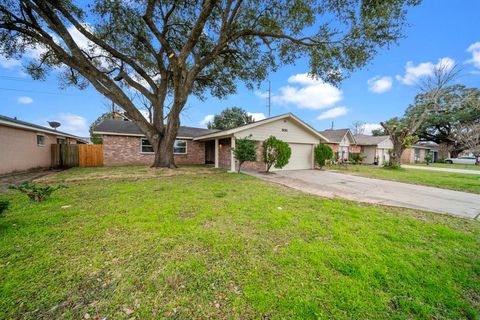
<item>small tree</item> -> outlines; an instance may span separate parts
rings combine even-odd
[[[276,168],[280,169],[287,165],[291,156],[291,149],[289,145],[285,142],[273,136],[268,137],[263,143],[263,158],[265,163],[267,167],[266,172],[268,172],[273,165]]]
[[[321,168],[325,165],[327,160],[331,160],[332,159],[334,154],[333,153],[332,149],[328,145],[324,144],[320,144],[315,147],[314,152],[315,161],[319,166]]]
[[[238,173],[240,173],[240,170],[243,163],[247,161],[256,161],[256,148],[255,141],[254,141],[248,138],[250,137],[244,137],[246,138],[236,139],[236,146],[233,150],[234,158],[239,162]]]
[[[433,157],[431,152],[426,152],[424,158],[425,161],[428,166],[432,161]]]

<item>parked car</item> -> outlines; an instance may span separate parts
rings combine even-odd
[[[450,164],[470,164],[475,165],[476,160],[475,157],[471,157],[463,156],[464,157],[453,158],[449,158],[445,159],[445,163]]]

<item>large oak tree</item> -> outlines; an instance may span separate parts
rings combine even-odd
[[[40,54],[26,65],[26,70],[36,79],[43,79],[52,68],[62,68],[61,80],[63,85],[75,85],[82,88],[90,84],[100,93],[122,108],[152,143],[155,154],[154,167],[174,167],[173,145],[180,122],[180,115],[191,93],[204,98],[208,93],[219,98],[234,93],[238,82],[243,81],[250,87],[267,77],[269,72],[284,64],[292,63],[301,57],[308,57],[311,74],[336,85],[352,71],[364,65],[378,50],[401,37],[408,7],[416,5],[419,0],[351,0],[347,1],[279,0],[222,0],[185,1],[181,0],[98,0],[85,3],[68,0],[4,0],[0,5],[0,53],[9,58],[19,58],[34,47]],[[131,91],[135,91],[146,100],[153,111],[153,118],[151,123],[142,116],[139,105]]]

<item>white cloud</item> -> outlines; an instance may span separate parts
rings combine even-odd
[[[257,113],[247,112],[248,115],[254,117],[252,118],[256,121],[259,121],[265,119],[266,117],[264,113]]]
[[[306,73],[294,75],[288,78],[288,82],[292,84],[280,88],[280,93],[277,95],[272,95],[272,101],[281,104],[292,104],[301,109],[310,109],[315,110],[329,108],[342,99],[342,91],[332,85],[325,83],[321,80],[312,78]]]
[[[411,61],[407,61],[405,68],[405,74],[403,77],[399,75],[396,76],[396,79],[406,85],[412,85],[417,84],[419,79],[423,77],[433,75],[434,69],[443,66],[448,70],[454,67],[455,61],[449,57],[445,57],[438,60],[437,64],[433,64],[432,62],[426,62],[416,65]]]
[[[264,99],[268,98],[269,95],[268,92],[263,92],[259,90],[258,90],[254,92],[255,95],[261,98],[266,98]]]
[[[367,80],[368,88],[371,91],[375,93],[383,93],[390,90],[392,87],[393,80],[391,77],[385,76],[383,77],[377,76]]]
[[[371,123],[366,123],[364,126],[364,134],[366,135],[370,135],[372,134],[372,130],[376,129],[380,129],[383,127],[379,124]]]
[[[472,57],[471,59],[466,61],[466,63],[470,63],[474,65],[475,67],[480,69],[480,41],[478,42],[476,42],[469,46],[468,50],[466,51],[472,53]]]
[[[345,107],[341,106],[343,107],[336,107],[328,110],[324,112],[317,117],[318,120],[321,120],[330,119],[342,116],[348,113],[349,110]]]
[[[8,59],[2,56],[0,56],[0,67],[6,69],[12,69],[21,65],[21,61],[20,60],[12,59]]]
[[[29,104],[33,103],[33,99],[30,97],[26,96],[22,96],[18,98],[17,101],[20,104]]]
[[[198,123],[202,126],[206,127],[208,123],[213,121],[214,117],[213,113],[208,115],[207,115]]]
[[[80,136],[85,137],[89,136],[87,121],[85,118],[79,115],[68,113],[62,113],[58,115],[58,120],[61,124],[59,130],[64,132]]]

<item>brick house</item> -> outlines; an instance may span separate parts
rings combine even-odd
[[[349,153],[360,153],[360,148],[361,147],[357,146],[355,138],[349,129],[328,129],[320,132],[321,135],[328,139],[329,143],[328,144],[336,155],[336,161],[347,161],[349,158]]]
[[[26,171],[31,169],[50,168],[51,164],[51,144],[83,144],[88,142],[84,139],[74,135],[12,118],[0,115],[0,175],[16,172]]]
[[[425,155],[428,153],[432,153],[432,162],[438,162],[438,154],[439,148],[438,144],[431,142],[421,142],[416,144],[415,144],[410,148],[405,149],[401,157],[401,163],[421,163],[425,162]]]
[[[354,138],[356,138],[357,144],[360,148],[360,152],[365,156],[364,164],[370,164],[383,165],[383,163],[390,160],[390,152],[393,148],[393,143],[389,136],[378,136],[362,135],[358,135]]]
[[[257,143],[257,161],[244,163],[243,168],[258,171],[265,171],[265,165],[262,160],[262,142],[270,136],[274,136],[288,143],[292,149],[292,153],[289,163],[284,169],[310,169],[314,167],[313,158],[313,147],[321,142],[328,142],[328,140],[307,124],[293,114],[289,113],[259,121],[236,128],[222,131],[180,126],[174,148],[174,159],[177,164],[213,164],[217,167],[222,167],[235,171],[238,164],[234,159],[232,150],[235,146],[235,138],[249,137]],[[153,148],[134,122],[117,120],[106,120],[95,128],[94,133],[103,136],[104,152],[104,164],[108,166],[129,165],[148,165],[153,163],[154,157]]]

